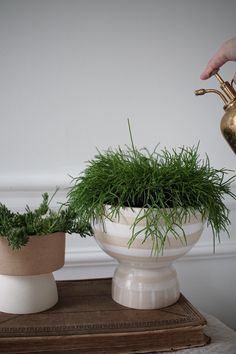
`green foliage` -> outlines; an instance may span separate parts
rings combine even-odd
[[[54,196],[49,200],[49,196],[47,192],[42,195],[42,201],[38,209],[32,210],[27,206],[26,207],[25,213],[12,212],[4,205],[0,203],[0,233],[1,237],[5,237],[8,241],[9,246],[13,249],[18,249],[28,243],[29,236],[38,235],[44,235],[57,232],[74,233],[79,233],[83,238],[87,235],[91,235],[91,230],[90,226],[82,221],[70,207],[61,206],[58,211],[54,211],[49,208],[49,204]]]
[[[93,160],[89,161],[87,167],[79,177],[74,178],[74,183],[69,192],[68,197],[70,207],[87,222],[93,223],[97,221],[101,222],[106,214],[104,206],[109,204],[111,212],[107,217],[117,214],[122,207],[138,207],[142,210],[136,218],[132,228],[132,236],[129,242],[130,246],[138,233],[135,230],[135,225],[142,219],[146,219],[145,234],[145,240],[150,237],[153,242],[153,249],[157,252],[162,250],[168,232],[172,232],[175,237],[179,237],[174,226],[180,226],[193,213],[200,212],[203,219],[208,218],[208,224],[212,227],[214,239],[219,236],[221,231],[226,231],[230,221],[228,216],[229,212],[223,201],[226,195],[236,199],[230,188],[235,176],[224,180],[230,171],[225,169],[215,169],[211,167],[208,157],[202,160],[199,158],[198,147],[183,147],[169,151],[165,148],[158,153],[156,148],[151,154],[146,148],[142,149],[135,149],[131,135],[132,148],[128,147],[124,150],[119,148],[97,153]],[[159,224],[160,218],[165,221],[166,227],[161,229]]]

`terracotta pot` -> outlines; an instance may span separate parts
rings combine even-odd
[[[125,208],[120,211],[119,215],[111,220],[104,218],[104,223],[94,225],[95,238],[102,249],[112,257],[118,260],[119,264],[114,274],[112,282],[112,296],[115,301],[125,306],[138,309],[156,309],[168,306],[176,302],[180,295],[179,285],[176,272],[172,264],[177,258],[181,257],[191,249],[199,239],[203,230],[204,222],[200,214],[193,215],[179,228],[175,230],[182,236],[180,240],[172,234],[168,234],[165,242],[163,251],[156,255],[152,253],[153,242],[150,238],[143,242],[144,238],[144,234],[141,230],[145,227],[145,218],[135,227],[135,231],[141,231],[129,248],[128,242],[132,235],[131,227],[136,217],[140,212],[140,208]],[[185,243],[183,230],[184,230],[187,243]],[[160,222],[160,228],[164,224]]]
[[[13,250],[9,247],[5,238],[0,238],[0,311],[9,313],[22,314],[33,313],[43,311],[55,305],[58,300],[58,294],[55,280],[52,273],[64,265],[65,253],[65,234],[61,232],[39,236],[30,236],[29,242],[19,250]]]
[[[30,236],[29,242],[18,250],[12,250],[8,245],[6,238],[0,238],[0,274],[5,275],[13,275],[17,276],[22,275],[36,275],[50,273],[62,267],[63,267],[65,258],[65,234],[61,232],[57,232],[57,233],[39,236]]]

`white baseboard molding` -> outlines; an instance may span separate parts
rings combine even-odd
[[[94,267],[108,265],[115,265],[118,263],[114,259],[109,256],[102,250],[96,247],[84,247],[81,251],[77,251],[71,248],[66,251],[65,267]],[[229,241],[216,245],[215,252],[214,251],[212,243],[198,243],[188,254],[181,258],[176,261],[180,262],[187,261],[195,260],[193,261],[204,259],[230,258],[236,256],[236,240]]]
[[[226,242],[222,241],[222,243],[218,244],[216,244],[214,252],[214,247],[212,242],[206,243],[202,243],[200,242],[196,245],[194,247],[189,253],[177,261],[179,261],[179,262],[183,261],[196,260],[209,259],[228,258],[235,257],[236,255],[236,240],[227,240]]]
[[[110,257],[98,247],[84,247],[79,251],[77,251],[72,248],[66,249],[65,266],[54,274],[57,280],[76,279],[101,278],[106,277],[112,277],[112,276],[118,262]],[[207,243],[201,244],[200,242],[186,255],[175,262],[178,263],[188,263],[192,261],[196,264],[202,260],[212,261],[216,262],[220,259],[235,259],[236,255],[236,240],[232,241],[227,241],[227,243],[223,243],[216,246],[215,254],[213,251],[213,247],[212,243]]]
[[[92,266],[94,267],[99,266],[110,265],[114,265],[117,263],[114,259],[110,257],[104,252],[102,250],[95,247],[85,247],[80,251],[78,252],[72,249],[70,249],[66,251],[65,260],[65,267],[85,267]]]

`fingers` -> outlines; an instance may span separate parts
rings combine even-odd
[[[236,37],[234,37],[224,42],[220,48],[210,60],[207,65],[200,77],[203,81],[207,79],[216,71],[223,65],[228,61],[236,61]]]
[[[201,74],[200,78],[203,80],[205,80],[211,77],[212,74],[216,71],[224,64],[229,60],[225,53],[225,51],[223,47],[221,47],[212,58],[211,58],[202,74]]]

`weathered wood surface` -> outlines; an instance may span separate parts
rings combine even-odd
[[[124,307],[114,302],[111,297],[111,279],[96,279],[94,280],[66,281],[58,282],[59,303],[51,309],[38,314],[24,315],[16,315],[0,313],[0,354],[23,353],[33,354],[40,353],[62,354],[77,353],[109,354],[118,353],[142,353],[158,351],[167,351],[206,345],[210,340],[203,332],[206,322],[204,318],[182,295],[176,304],[160,310],[136,310]]]

